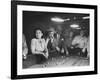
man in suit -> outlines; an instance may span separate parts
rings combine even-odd
[[[57,53],[61,52],[60,51],[60,34],[57,33],[54,28],[50,28],[48,31],[48,33],[49,33],[47,38],[46,41],[47,46],[49,54],[50,55]]]

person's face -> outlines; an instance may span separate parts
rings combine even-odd
[[[73,35],[73,32],[70,32],[70,37],[74,36]]]
[[[49,35],[50,37],[54,37],[54,32],[50,32]]]
[[[83,30],[82,32],[81,30],[80,35],[83,36],[84,34]]]
[[[36,30],[36,38],[40,39],[43,35],[42,31],[40,30]]]

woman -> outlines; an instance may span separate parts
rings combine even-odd
[[[46,43],[44,38],[42,38],[43,34],[41,30],[42,29],[36,29],[35,34],[36,38],[33,38],[31,41],[31,48],[32,54],[34,54],[35,55],[37,60],[38,60],[39,64],[42,60],[43,61],[48,58],[48,50],[46,46]]]

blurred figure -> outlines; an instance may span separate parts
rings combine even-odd
[[[65,54],[68,55],[70,54],[69,51],[72,46],[73,33],[72,31],[66,31],[68,32],[64,33],[64,38],[63,45]]]
[[[49,54],[48,56],[48,51],[45,40],[43,37],[42,39],[43,33],[41,29],[36,29],[35,34],[36,38],[33,38],[31,41],[31,48],[32,54],[34,54],[35,55],[37,59],[37,63],[40,63],[48,58]]]
[[[84,56],[85,54],[85,57],[87,52],[86,51],[87,39],[87,37],[83,34],[85,34],[84,31],[80,31],[80,35],[75,36],[75,37],[72,42],[72,44],[74,48],[75,49],[79,52],[80,56]]]
[[[27,57],[28,52],[28,48],[26,42],[25,35],[23,33],[22,38],[22,51],[23,59],[26,59]]]
[[[87,54],[87,58],[91,57],[90,56],[90,38],[88,36],[87,46],[86,44]]]

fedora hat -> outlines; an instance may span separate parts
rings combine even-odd
[[[50,28],[46,31],[51,32],[52,32],[56,33],[55,29],[51,27],[52,28]]]

